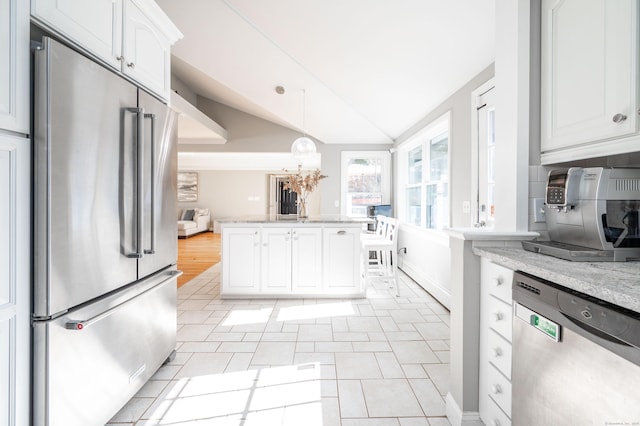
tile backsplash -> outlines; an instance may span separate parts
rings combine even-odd
[[[528,227],[529,231],[539,232],[542,236],[538,239],[548,240],[548,235],[546,231],[546,223],[542,222],[534,222],[534,213],[535,199],[540,198],[544,199],[548,169],[542,166],[529,166],[529,195],[528,200],[529,204]]]

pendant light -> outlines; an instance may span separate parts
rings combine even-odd
[[[306,93],[305,89],[302,89],[303,93],[303,114],[302,127],[303,135],[295,140],[294,141],[291,147],[291,151],[295,159],[300,159],[307,158],[316,153],[316,147],[314,142],[310,138],[306,136],[305,128],[306,108]]]

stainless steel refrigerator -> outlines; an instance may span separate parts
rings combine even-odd
[[[176,116],[167,106],[126,80],[60,43],[46,37],[34,56],[34,209],[33,376],[33,424],[37,426],[103,425],[118,411],[174,352],[176,341],[176,264],[177,255],[176,204],[177,169]]]

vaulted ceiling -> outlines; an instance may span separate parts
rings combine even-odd
[[[173,73],[199,95],[290,128],[303,131],[325,143],[391,143],[494,60],[494,0],[156,0],[185,36],[173,46]],[[277,85],[285,88],[284,94],[275,93]]]

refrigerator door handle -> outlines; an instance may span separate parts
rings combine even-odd
[[[163,284],[168,280],[179,277],[182,273],[182,271],[176,270],[167,271],[168,277],[152,287],[123,302],[112,307],[86,320],[70,320],[65,323],[65,329],[80,331],[106,318],[150,292],[154,290]]]
[[[155,136],[156,116],[155,114],[144,114],[144,119],[151,119],[150,149],[150,194],[151,192],[150,201],[150,248],[144,250],[144,254],[155,254],[155,249],[156,230],[155,221],[155,165],[156,157],[155,150],[156,140]]]
[[[134,238],[135,240],[135,251],[126,256],[130,258],[144,258],[143,241],[143,203],[144,201],[143,186],[144,149],[143,151],[144,139],[143,135],[144,131],[144,108],[127,108],[127,111],[135,113],[137,117],[136,122],[136,139],[135,143],[136,159],[136,179],[135,191],[136,219],[135,217],[136,226]]]

